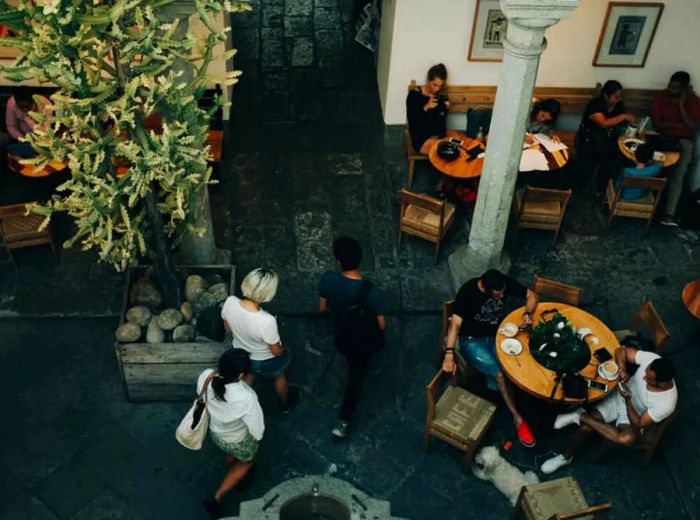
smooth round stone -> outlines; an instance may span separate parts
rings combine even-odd
[[[136,323],[130,322],[125,322],[116,329],[115,334],[116,338],[121,342],[126,343],[132,343],[138,341],[141,335],[141,328]]]
[[[150,322],[152,314],[149,308],[143,305],[137,305],[127,310],[126,315],[126,321],[135,323],[141,327],[144,327]]]
[[[152,279],[145,277],[139,277],[132,285],[129,298],[130,304],[144,305],[153,310],[160,306],[162,303],[162,296],[156,284]]]
[[[158,325],[158,320],[154,318],[149,323],[147,328],[146,339],[147,343],[163,343],[165,338],[164,332]]]
[[[193,305],[189,302],[183,302],[180,308],[180,312],[181,312],[183,316],[185,321],[189,322],[192,318],[194,313]]]
[[[165,331],[172,330],[182,323],[184,319],[183,314],[177,309],[170,308],[165,310],[158,316],[158,326]]]
[[[208,308],[216,305],[216,300],[212,294],[208,292],[204,292],[198,299],[193,302],[193,306],[195,313],[199,314],[199,313]]]
[[[191,275],[187,277],[185,284],[185,299],[190,302],[196,301],[206,290],[206,284],[204,278],[198,275]]]
[[[179,343],[192,341],[195,336],[195,328],[191,325],[187,324],[183,324],[175,328],[173,332],[173,342]]]
[[[224,302],[229,295],[229,291],[227,285],[224,283],[218,283],[213,285],[208,289],[208,293],[212,295],[217,303]]]

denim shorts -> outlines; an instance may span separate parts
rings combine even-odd
[[[264,379],[268,379],[275,378],[282,374],[288,367],[291,361],[291,354],[288,348],[283,356],[277,356],[264,360],[251,360],[251,365],[249,373],[257,377]]]
[[[502,372],[495,353],[495,337],[489,337],[475,338],[467,336],[461,336],[459,339],[459,348],[461,354],[473,368],[487,376],[488,387],[492,390],[497,390],[497,385],[495,380],[495,376]]]

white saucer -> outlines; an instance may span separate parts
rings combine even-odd
[[[578,330],[578,334],[580,339],[584,339],[585,337],[593,333],[592,329],[585,327],[587,328],[582,328]]]
[[[653,160],[659,162],[664,162],[666,158],[665,154],[661,152],[654,152],[653,155]]]
[[[520,331],[518,325],[514,323],[510,322],[507,322],[500,328],[498,332],[502,334],[508,338],[512,338],[516,336]],[[511,325],[514,331],[515,332],[511,334],[506,332],[506,327],[511,327]]]
[[[508,338],[501,341],[500,346],[501,350],[505,353],[512,356],[518,355],[522,352],[523,348],[522,343],[518,340],[514,338]]]
[[[606,375],[603,371],[603,369],[602,365],[599,365],[597,371],[600,376],[608,381],[612,381],[616,380],[619,376],[619,372],[613,376]]]
[[[639,145],[645,143],[642,140],[634,138],[628,138],[623,141],[623,144],[627,150],[631,151],[629,152],[634,152]]]

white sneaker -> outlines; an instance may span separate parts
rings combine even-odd
[[[558,415],[554,423],[554,429],[558,430],[573,424],[580,425],[580,416],[586,411],[582,408],[578,408],[571,412]]]
[[[548,475],[553,473],[564,466],[568,465],[572,462],[572,458],[566,459],[563,454],[559,454],[546,461],[542,464],[540,469],[542,473]]]

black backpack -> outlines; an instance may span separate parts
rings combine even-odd
[[[353,351],[375,352],[381,349],[384,343],[383,331],[379,328],[376,317],[368,305],[368,297],[373,284],[368,280],[363,280],[363,284],[360,289],[356,303],[346,309],[334,311],[335,345],[342,351],[355,350]]]

